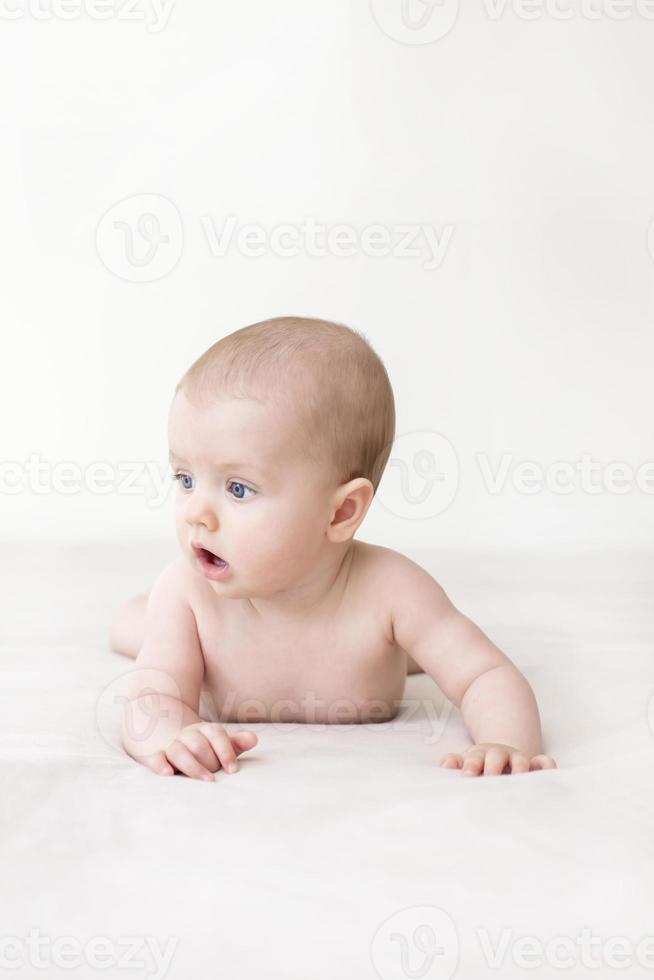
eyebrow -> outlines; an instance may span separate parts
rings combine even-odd
[[[221,464],[215,464],[218,468],[240,470],[250,470],[264,476],[263,471],[249,463],[241,462],[225,462]],[[174,458],[180,462],[189,462],[189,461],[178,455],[171,450],[169,450],[168,457],[171,464]]]

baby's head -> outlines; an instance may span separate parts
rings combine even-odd
[[[176,482],[176,528],[181,547],[196,570],[203,569],[192,547],[195,542],[227,561],[229,567],[211,583],[216,592],[231,597],[267,597],[290,590],[329,569],[344,556],[369,507],[389,457],[395,431],[394,395],[384,365],[363,335],[343,325],[318,319],[282,317],[247,326],[219,340],[191,365],[177,385],[169,416],[169,445]]]

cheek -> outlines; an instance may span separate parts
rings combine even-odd
[[[308,507],[306,501],[296,500],[290,506],[278,509],[273,518],[267,521],[260,529],[261,538],[266,541],[266,551],[273,554],[274,559],[285,567],[291,567],[297,573],[310,568],[316,559],[316,555],[324,541],[324,531],[322,515],[316,512],[316,507]]]
[[[177,539],[180,546],[185,552],[190,553],[190,542],[193,530],[186,520],[184,515],[185,513],[183,503],[179,502],[179,497],[175,502],[175,527]]]
[[[272,506],[253,509],[252,517],[239,522],[239,529],[233,528],[242,548],[237,549],[250,558],[252,567],[276,564],[280,567],[290,565],[297,569],[314,553],[320,541],[320,522],[314,511],[303,510],[298,506],[292,504],[286,507]]]

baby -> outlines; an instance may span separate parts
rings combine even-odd
[[[111,628],[111,649],[136,659],[124,707],[121,741],[128,755],[157,773],[213,780],[216,770],[237,771],[237,757],[258,743],[255,733],[242,728],[232,731],[199,715],[201,692],[209,694],[221,722],[371,723],[392,720],[402,699],[407,672],[426,671],[460,711],[474,744],[460,753],[444,755],[439,764],[470,775],[516,773],[555,767],[555,760],[544,754],[538,708],[530,685],[504,653],[449,600],[442,587],[421,566],[395,550],[354,540],[382,477],[395,436],[394,397],[385,367],[363,334],[341,324],[315,319],[283,317],[246,326],[216,342],[189,368],[176,387],[168,423],[170,461],[176,483],[176,530],[182,554],[163,568],[148,595],[134,597],[120,608]]]

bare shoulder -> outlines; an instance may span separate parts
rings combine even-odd
[[[180,598],[187,595],[189,587],[188,563],[183,556],[178,556],[165,564],[160,571],[157,581],[165,582],[167,588],[176,593]]]
[[[186,557],[182,555],[169,564],[174,567],[171,572],[180,594],[193,613],[199,626],[210,613],[213,617],[220,613],[226,600],[215,593],[206,579],[191,565]]]
[[[387,547],[371,544],[367,542],[358,541],[361,558],[361,566],[375,582],[376,586],[385,586],[392,591],[404,587],[413,590],[419,583],[428,588],[432,587],[441,588],[439,584],[427,569],[403,553]]]
[[[182,609],[186,607],[193,609],[194,604],[193,600],[195,585],[193,579],[192,570],[184,556],[178,556],[165,564],[161,569],[154,583],[150,594],[158,597],[159,602],[168,602],[177,609]]]
[[[429,607],[433,610],[451,608],[451,604],[443,588],[430,572],[416,561],[404,554],[388,547],[375,545],[364,542],[357,542],[361,545],[360,560],[362,576],[383,606],[385,615],[389,616],[392,624],[398,616],[410,618],[413,612]]]
[[[208,587],[206,581],[191,566],[188,560],[184,555],[180,555],[169,563],[165,568],[166,574],[170,576],[171,585],[176,589],[180,598],[186,601],[191,608],[195,609]]]

